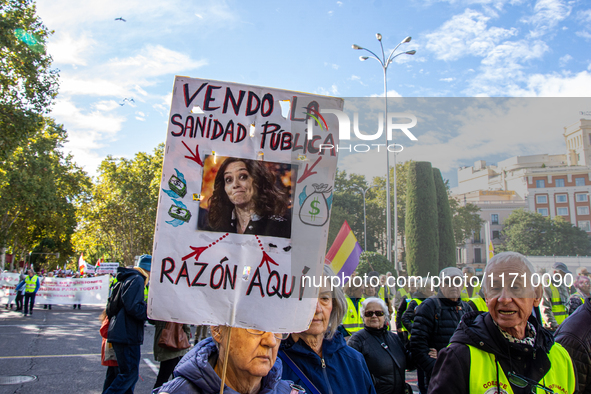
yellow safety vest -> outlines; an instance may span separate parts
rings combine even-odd
[[[468,299],[474,303],[478,311],[487,312],[488,312],[488,308],[485,299],[479,296]]]
[[[25,278],[26,285],[25,292],[26,293],[31,293],[35,292],[37,285],[38,276],[36,275],[32,276],[34,277],[29,277],[28,274]]]
[[[110,286],[108,287],[113,287],[118,281],[116,277],[111,277],[110,280]]]
[[[351,334],[360,330],[363,329],[364,325],[363,318],[360,313],[361,305],[365,298],[361,298],[358,303],[359,311],[356,309],[354,304],[350,297],[347,297],[347,305],[348,307],[342,323],[344,328]]]
[[[386,301],[387,297],[387,293],[385,285],[384,286],[380,286],[380,287],[377,294],[378,298],[382,299],[382,300]]]
[[[469,295],[466,287],[464,287],[461,292],[461,297],[462,301],[469,301],[471,298]],[[477,286],[473,288],[472,298],[476,297],[477,297],[481,287],[480,285]]]
[[[496,360],[493,354],[484,351],[470,345],[468,345],[470,352],[470,369],[469,394],[480,394],[496,392],[497,384],[499,385],[502,393],[513,394],[513,390],[505,373],[498,364],[500,382],[497,383],[497,366],[495,366]],[[567,351],[558,343],[554,343],[550,350],[548,356],[551,363],[551,367],[539,383],[546,387],[551,389],[558,394],[572,394],[575,389],[575,377],[571,359]],[[537,388],[535,394],[547,394],[544,390]]]
[[[567,317],[567,310],[561,300],[559,290],[552,284],[550,285],[551,293],[551,302],[552,306],[551,309],[557,324],[560,325]]]
[[[147,302],[148,298],[149,285],[148,285],[144,287],[144,301]]]

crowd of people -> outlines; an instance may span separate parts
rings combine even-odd
[[[161,367],[153,393],[219,393],[223,375],[227,393],[399,393],[409,394],[413,391],[406,381],[406,372],[416,369],[420,393],[591,393],[591,303],[588,272],[579,271],[573,288],[562,294],[557,284],[533,286],[531,278],[536,273],[532,264],[519,253],[505,252],[494,256],[485,267],[483,279],[477,286],[465,286],[463,281],[452,281],[457,277],[465,278],[475,274],[472,270],[449,267],[441,271],[439,278],[444,278],[434,293],[429,280],[401,289],[386,288],[387,276],[356,286],[353,280],[346,287],[320,288],[313,318],[307,331],[287,334],[221,326],[211,326],[211,335],[190,348],[188,344],[182,349],[162,348],[162,335],[169,327],[166,322],[150,322],[156,326],[154,354]],[[113,346],[118,370],[108,367],[103,393],[131,392],[138,378],[139,352],[146,315],[145,287],[150,271],[149,256],[143,256],[139,266],[134,269],[120,268],[117,278],[123,291],[119,300],[114,289],[105,318],[106,324],[103,336]],[[556,263],[553,268],[555,274],[572,274],[563,263]],[[179,335],[190,337],[189,327],[183,325]],[[324,276],[334,276],[329,267],[325,265]],[[561,309],[551,302],[560,296]],[[514,274],[515,281],[500,280]],[[543,305],[545,296],[551,304]],[[547,317],[552,312],[554,321]],[[372,272],[369,277],[380,275]]]

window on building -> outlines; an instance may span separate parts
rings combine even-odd
[[[482,257],[481,248],[474,248],[474,263],[482,263]]]
[[[499,224],[499,215],[497,214],[491,214],[491,224]]]
[[[545,180],[536,180],[536,188],[545,188]]]
[[[589,213],[589,207],[587,206],[580,206],[578,207],[577,208],[577,215],[588,215]]]
[[[578,221],[578,227],[587,232],[591,232],[591,222],[589,221]]]
[[[500,238],[500,231],[496,230],[494,230],[493,229],[492,234],[493,239],[497,239]]]
[[[537,213],[541,214],[543,216],[548,216],[548,208],[537,208]]]
[[[588,195],[584,193],[580,193],[576,194],[576,201],[579,202],[587,202],[588,200]]]
[[[577,178],[575,178],[575,185],[578,186],[585,186],[585,178],[581,177]]]
[[[547,199],[547,195],[536,195],[536,203],[541,204],[546,204],[548,203]]]
[[[474,243],[481,243],[481,236],[480,231],[478,231],[474,233]]]
[[[567,195],[565,194],[558,194],[555,196],[557,204],[558,203],[566,203],[567,201]]]
[[[557,210],[557,215],[564,216],[568,216],[568,207],[558,207]]]
[[[560,179],[555,179],[555,186],[558,187],[565,187],[565,180],[562,178],[558,178]]]

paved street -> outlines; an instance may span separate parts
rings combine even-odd
[[[4,309],[3,304],[0,313],[0,383],[7,376],[36,376],[37,380],[28,383],[5,385],[0,385],[0,394],[11,393],[46,393],[57,392],[65,394],[73,393],[101,393],[106,368],[100,364],[100,354],[101,338],[99,333],[100,323],[98,318],[102,308],[83,305],[81,310],[73,310],[71,306],[53,306],[53,310],[45,310],[36,306],[32,317],[24,317],[21,313]],[[150,393],[157,376],[145,359],[157,366],[153,359],[152,351],[154,327],[148,324],[145,331],[145,339],[142,348],[142,361],[140,365],[140,378],[136,387],[136,393]]]
[[[58,392],[62,394],[76,394],[80,393],[101,394],[106,368],[100,364],[100,354],[101,338],[99,333],[100,323],[98,319],[102,308],[83,305],[81,310],[73,310],[71,306],[54,306],[51,311],[36,307],[31,317],[23,317],[22,313],[4,309],[4,304],[0,310],[0,394],[16,393],[21,394]],[[140,378],[136,386],[135,393],[150,393],[156,378],[158,363],[153,360],[153,343],[154,327],[147,323],[140,367]],[[4,384],[8,380],[12,380],[33,375],[37,379],[28,383]],[[407,373],[407,379],[417,393],[415,372]]]

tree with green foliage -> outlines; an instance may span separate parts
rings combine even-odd
[[[408,169],[406,199],[406,215],[405,226],[406,238],[407,270],[410,275],[417,275],[424,276],[438,272],[439,262],[438,216],[437,207],[437,198],[432,168],[430,162],[411,162]]]
[[[164,144],[160,144],[151,155],[141,152],[136,154],[133,159],[107,157],[100,165],[98,181],[89,187],[84,200],[79,206],[79,214],[80,226],[74,237],[76,249],[85,254],[90,261],[101,258],[121,262],[125,265],[133,264],[135,256],[152,253],[158,199],[163,159]]]
[[[375,271],[381,274],[385,274],[388,272],[392,272],[395,277],[397,272],[393,270],[391,264],[386,257],[381,254],[374,252],[363,252],[360,257],[359,265],[356,270],[360,276],[367,274],[370,272]]]
[[[8,158],[16,148],[37,132],[44,122],[43,117],[49,110],[58,89],[58,71],[50,69],[52,57],[46,52],[45,46],[47,39],[51,33],[36,14],[35,6],[33,0],[0,0],[0,156],[0,163]],[[0,164],[0,184],[7,181],[1,177],[10,169]]]
[[[531,256],[572,255],[586,255],[589,251],[589,238],[585,231],[573,225],[560,216],[551,219],[540,214],[519,209],[512,212],[504,222],[502,233],[503,244],[497,247],[497,251],[512,251]]]
[[[465,245],[467,239],[469,239],[474,232],[479,232],[485,221],[479,216],[480,208],[474,204],[470,203],[467,203],[462,207],[456,198],[449,197],[449,203],[452,215],[453,232],[455,240],[457,246],[461,246]]]
[[[2,164],[4,168],[11,169],[6,174],[4,183],[0,184],[0,246],[9,246],[13,254],[21,255],[21,258],[28,254],[35,245],[41,244],[43,240],[50,239],[51,253],[60,253],[60,260],[63,261],[74,254],[71,238],[77,224],[75,201],[89,181],[87,174],[74,164],[70,155],[63,155],[62,149],[68,135],[61,125],[57,125],[47,117],[40,128],[23,144],[14,149]],[[52,264],[57,264],[57,259],[53,259]]]
[[[454,238],[451,209],[449,202],[448,189],[443,180],[440,170],[436,168],[433,168],[433,174],[437,198],[438,226],[439,252],[439,270],[452,266],[456,267],[456,244]]]

